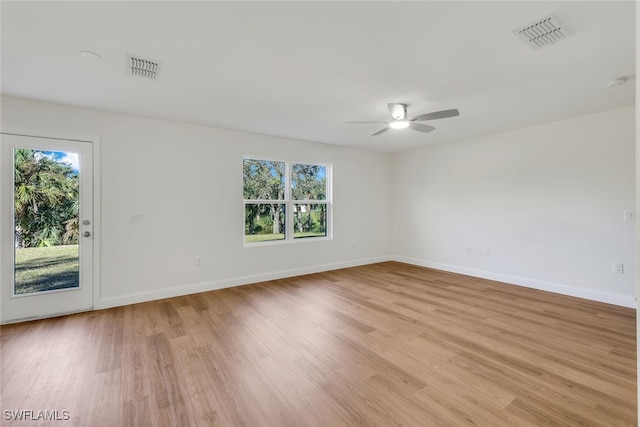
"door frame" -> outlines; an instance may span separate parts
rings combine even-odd
[[[91,189],[93,197],[93,233],[92,286],[92,307],[88,310],[94,310],[99,307],[101,283],[101,238],[102,234],[101,219],[101,174],[100,151],[100,139],[97,137],[92,137],[49,131],[30,130],[1,127],[0,134],[19,136],[88,143],[92,144],[92,164],[93,176]],[[0,321],[0,324],[6,324],[49,317],[51,316],[38,316],[25,319],[13,319],[5,321]],[[3,245],[0,245],[0,256],[2,256],[2,249]],[[71,314],[69,313],[61,313],[55,315]]]

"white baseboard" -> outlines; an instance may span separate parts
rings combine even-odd
[[[471,276],[545,291],[616,305],[635,309],[637,305],[634,297],[583,289],[561,284],[523,277],[482,270],[460,266],[441,263],[397,255],[392,255],[391,259],[395,261]]]
[[[266,273],[191,284],[112,297],[101,297],[95,309],[103,309],[156,300],[202,292],[291,277],[387,261],[395,261],[496,281],[596,301],[631,308],[637,308],[635,298],[627,296],[583,289],[561,284],[483,270],[396,255],[367,258],[278,271]]]
[[[155,290],[134,293],[112,297],[101,297],[95,309],[103,309],[139,303],[173,297],[249,284],[315,273],[382,262],[391,260],[390,256],[379,257],[359,259],[342,262],[332,263],[266,273],[191,284]]]

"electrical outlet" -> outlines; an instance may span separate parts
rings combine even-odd
[[[612,272],[616,274],[624,274],[624,268],[623,263],[615,263],[615,261],[612,265]]]
[[[202,258],[201,256],[197,256],[195,261],[195,265],[198,266],[202,266]]]
[[[466,253],[469,255],[473,254],[472,253],[472,245],[471,247],[470,245],[466,247]]]
[[[624,221],[629,222],[635,222],[636,219],[634,211],[630,211],[626,210],[624,212]]]
[[[490,256],[491,254],[491,249],[487,247],[486,247],[482,249],[482,254],[485,256]]]

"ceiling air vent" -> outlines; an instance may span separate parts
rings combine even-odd
[[[561,20],[554,13],[533,23],[517,29],[512,33],[534,49],[551,45],[568,37],[574,33],[566,26],[562,24]]]
[[[133,76],[136,76],[149,79],[157,79],[158,75],[159,67],[159,62],[131,55],[128,55],[128,73]]]

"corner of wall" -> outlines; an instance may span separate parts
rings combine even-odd
[[[530,278],[504,274],[478,269],[436,262],[397,255],[392,255],[391,260],[418,266],[424,267],[500,282],[574,297],[616,305],[629,308],[636,308],[637,304],[635,298],[624,295],[614,294],[578,288],[562,284],[544,281]]]

